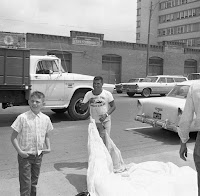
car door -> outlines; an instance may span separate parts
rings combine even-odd
[[[160,77],[157,81],[157,83],[153,91],[154,91],[154,93],[158,94],[162,94],[167,92],[167,87],[166,78],[164,77]]]
[[[38,90],[39,91],[43,92],[45,95],[45,101],[46,105],[44,106],[58,106],[63,104],[64,102],[64,90],[65,92],[64,86],[64,82],[63,78],[62,73],[59,69],[58,65],[57,64],[54,60],[39,60],[36,67],[35,74],[32,74],[31,78],[32,86],[32,91]]]
[[[170,92],[176,84],[174,80],[174,78],[167,77],[167,86],[168,92]]]

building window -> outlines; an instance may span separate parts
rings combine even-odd
[[[192,16],[196,16],[196,9],[192,9]]]
[[[166,21],[170,21],[171,19],[171,14],[167,14],[169,15],[166,15]]]
[[[141,14],[141,8],[137,9],[137,16],[140,16]]]
[[[140,40],[140,33],[136,33],[136,40]]]
[[[138,29],[141,25],[141,21],[139,21],[141,20],[137,21],[137,27]]]
[[[192,9],[188,10],[188,17],[191,17],[192,15]]]
[[[184,12],[182,10],[180,13],[180,19],[184,18]]]
[[[187,18],[188,16],[188,10],[185,10],[184,13],[184,18]]]

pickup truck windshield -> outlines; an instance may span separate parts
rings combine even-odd
[[[59,68],[57,62],[53,60],[43,60],[39,61],[37,65],[36,72],[38,74],[46,74],[53,73],[57,73],[59,72]],[[64,72],[63,70],[60,71]]]

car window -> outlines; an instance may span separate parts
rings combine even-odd
[[[174,78],[175,82],[181,82],[186,81],[186,78]]]
[[[167,78],[167,83],[174,83],[174,79],[172,78]]]
[[[158,78],[159,77],[147,77],[143,79],[142,82],[156,82]]]
[[[58,66],[57,65],[55,61],[45,60],[41,60],[43,61],[39,61],[37,65],[36,72],[36,74],[48,74],[52,72],[52,73],[55,72],[59,72]]]
[[[195,80],[200,79],[200,74],[198,73],[192,73],[188,75],[188,80]]]
[[[158,83],[166,83],[166,78],[161,77],[160,79],[159,77]]]
[[[141,82],[145,79],[143,78],[141,78],[140,77],[139,82]]]
[[[140,80],[138,79],[134,78],[136,79],[131,79],[127,82],[129,83],[138,82]]]
[[[185,98],[186,98],[189,90],[189,87],[191,86],[187,85],[176,85],[169,93],[167,96],[170,97]]]

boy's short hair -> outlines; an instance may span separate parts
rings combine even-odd
[[[35,91],[31,93],[30,98],[31,100],[32,97],[36,97],[43,100],[44,101],[45,100],[45,96],[42,92],[38,91]]]
[[[96,80],[101,80],[102,84],[103,82],[103,77],[101,76],[95,76],[93,80],[95,81]]]

